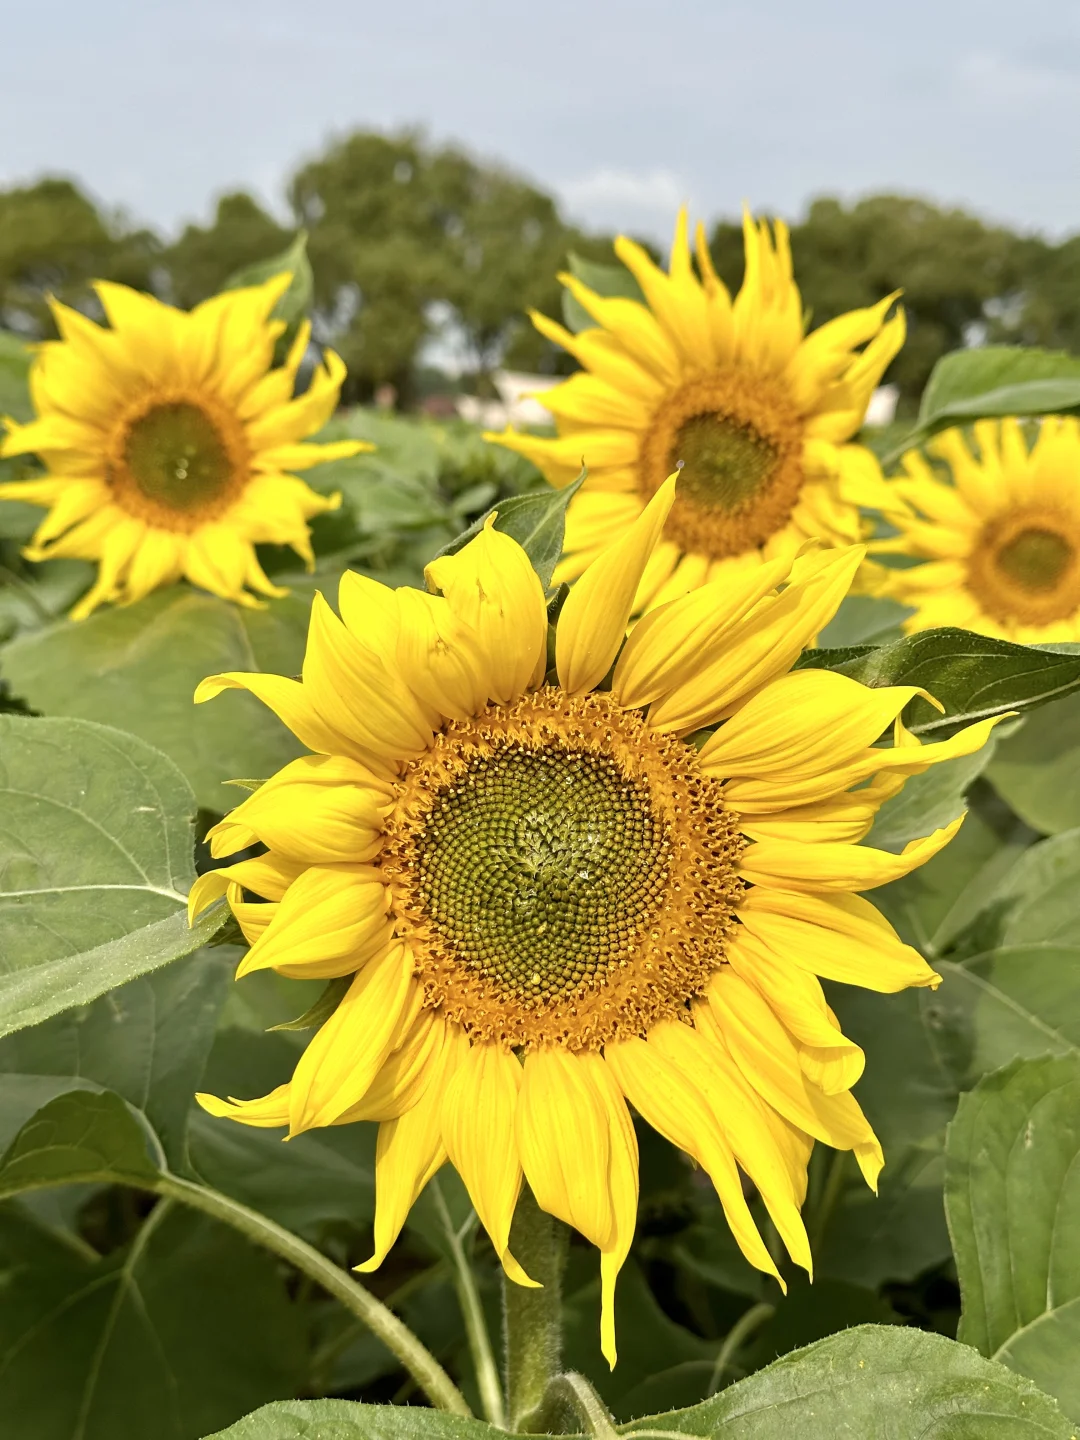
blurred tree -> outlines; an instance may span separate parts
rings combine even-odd
[[[909,330],[907,343],[884,378],[899,386],[906,406],[915,405],[935,361],[946,352],[992,333],[1008,339],[1024,307],[1023,243],[1014,234],[960,210],[946,210],[912,197],[884,195],[867,198],[848,208],[834,198],[814,200],[805,218],[792,226],[791,236],[796,278],[813,325],[818,325],[849,309],[869,305],[894,290],[902,290]],[[718,271],[729,285],[741,284],[743,264],[741,227],[724,221],[715,227],[710,245]]]
[[[180,307],[189,308],[218,291],[229,278],[248,266],[281,253],[292,239],[292,232],[278,225],[251,196],[243,192],[235,192],[219,197],[213,222],[208,228],[188,224],[178,240],[164,252],[163,258],[169,277],[170,299]]]
[[[403,401],[409,397],[417,352],[440,329],[448,331],[482,381],[503,360],[526,367],[553,360],[552,348],[532,333],[523,312],[532,305],[557,314],[559,290],[554,277],[572,246],[582,246],[582,238],[562,221],[552,198],[505,169],[477,161],[455,146],[434,147],[416,131],[389,136],[361,131],[337,143],[295,175],[289,193],[298,222],[310,231],[309,251],[316,277],[317,334],[340,350],[349,368],[350,399],[368,398],[379,384],[392,383]]]
[[[149,289],[161,246],[147,230],[127,230],[122,217],[103,215],[84,192],[68,178],[45,178],[30,186],[0,191],[0,325],[34,340],[56,335],[45,297],[51,295],[96,316],[102,313],[88,283],[95,278],[110,279]]]

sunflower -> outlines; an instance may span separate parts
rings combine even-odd
[[[839,604],[863,555],[859,546],[770,561],[656,609],[625,638],[635,594],[673,508],[674,476],[569,592],[550,646],[544,593],[523,549],[489,525],[460,552],[429,565],[429,594],[346,573],[339,592],[341,618],[317,596],[301,679],[232,672],[202,682],[198,702],[237,687],[260,697],[311,750],[257,789],[209,833],[215,857],[260,844],[265,852],[202,875],[190,895],[193,917],[225,893],[250,943],[238,975],[269,967],[289,977],[351,977],[337,1009],[314,1035],[289,1082],[259,1099],[198,1098],[211,1115],[292,1132],[361,1119],[379,1121],[374,1255],[360,1269],[380,1265],[423,1186],[447,1159],[457,1168],[510,1279],[531,1284],[508,1245],[523,1175],[542,1208],[576,1227],[601,1251],[603,1351],[614,1364],[613,1290],[635,1229],[639,1160],[630,1106],[710,1174],[737,1242],[752,1265],[780,1278],[745,1199],[739,1168],[749,1177],[795,1262],[810,1269],[811,1255],[800,1212],[814,1140],[853,1152],[872,1186],[884,1159],[851,1090],[864,1061],[826,1003],[818,976],[889,992],[939,978],[857,891],[898,878],[930,858],[954,835],[959,821],[892,854],[859,845],[879,805],[911,775],[983,745],[993,721],[977,723],[946,742],[922,745],[898,724],[889,749],[872,745],[918,691],[908,686],[871,689],[839,674],[790,666]]]
[[[698,586],[779,558],[792,559],[809,536],[835,546],[861,540],[860,506],[886,507],[891,499],[872,453],[848,442],[862,423],[871,393],[904,340],[903,312],[885,320],[896,296],[839,317],[807,335],[802,303],[793,275],[787,227],[744,218],[745,279],[734,301],[714,270],[701,224],[697,229],[698,278],[693,269],[684,210],[678,221],[667,275],[632,241],[622,236],[614,242],[618,257],[637,281],[647,303],[599,296],[570,274],[559,278],[597,325],[576,335],[533,311],[535,327],[581,362],[582,370],[541,397],[558,421],[558,438],[548,439],[508,431],[486,437],[531,458],[555,487],[566,486],[586,464],[590,477],[568,508],[565,558],[556,579],[574,580],[604,546],[631,526],[680,460],[686,466],[678,497],[643,579],[637,607],[645,610]]]
[[[0,455],[37,454],[47,467],[46,477],[0,485],[0,497],[50,507],[25,554],[30,560],[71,557],[99,562],[96,582],[71,613],[82,619],[103,602],[131,603],[182,576],[210,592],[249,605],[258,603],[250,591],[270,596],[285,593],[268,580],[255,554],[255,543],[288,544],[310,565],[314,564],[306,520],[339,504],[339,497],[319,496],[291,472],[371,448],[359,442],[301,443],[327,421],[336,406],[345,366],[329,351],[304,394],[293,397],[297,372],[310,339],[310,326],[302,323],[283,365],[272,369],[275,343],[287,326],[270,316],[292,278],[286,273],[253,287],[228,291],[185,313],[121,285],[98,281],[95,288],[110,326],[104,327],[56,301],[50,303],[62,339],[39,346],[29,376],[37,418],[22,426],[10,421]]]
[[[904,475],[889,482],[898,496],[912,508],[890,515],[900,534],[873,548],[926,562],[883,572],[881,591],[916,609],[904,624],[909,632],[946,624],[1021,643],[1080,641],[1080,424],[1073,418],[1046,417],[1030,450],[1017,418],[975,423],[973,449],[959,428],[935,436],[927,448],[950,472],[952,484],[941,478],[917,450],[903,456]]]

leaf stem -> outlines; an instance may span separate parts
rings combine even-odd
[[[494,1426],[506,1430],[505,1403],[497,1365],[470,1257],[463,1243],[463,1233],[455,1228],[437,1176],[430,1183],[434,1200],[453,1260],[454,1281],[463,1317],[485,1418]]]
[[[520,1286],[503,1276],[504,1329],[509,1426],[513,1434],[544,1433],[545,1395],[560,1370],[562,1344],[561,1280],[567,1245],[567,1229],[540,1208],[528,1186],[524,1185],[517,1205],[510,1237],[510,1249],[526,1273],[543,1287],[536,1289]]]
[[[594,1440],[619,1440],[612,1418],[591,1384],[584,1376],[574,1372],[566,1372],[554,1379],[549,1386],[548,1393],[549,1406],[552,1402],[564,1401],[572,1408],[585,1427],[585,1433]]]
[[[712,1396],[719,1388],[730,1364],[744,1344],[759,1327],[774,1316],[776,1307],[768,1302],[759,1302],[743,1313],[725,1336],[717,1356],[706,1393],[706,1397]]]
[[[437,1408],[463,1416],[472,1416],[469,1406],[442,1366],[398,1317],[341,1268],[303,1240],[261,1214],[216,1191],[171,1174],[163,1174],[146,1186],[162,1196],[176,1199],[233,1227],[251,1240],[283,1258],[313,1280],[351,1311],[387,1346]]]
[[[843,1190],[848,1151],[837,1150],[833,1153],[823,1189],[813,1214],[809,1237],[812,1253],[816,1254],[823,1242],[832,1216]]]

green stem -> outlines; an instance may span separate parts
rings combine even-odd
[[[162,1174],[150,1188],[160,1195],[173,1198],[233,1227],[251,1240],[283,1258],[313,1280],[351,1311],[387,1346],[437,1408],[464,1416],[472,1415],[469,1406],[442,1366],[400,1319],[343,1270],[309,1244],[266,1217],[213,1190],[170,1174]]]
[[[822,1192],[812,1218],[809,1237],[812,1253],[816,1255],[823,1242],[830,1220],[843,1190],[848,1151],[834,1151]]]
[[[574,1372],[566,1372],[551,1382],[548,1391],[548,1406],[562,1402],[570,1407],[584,1426],[586,1435],[595,1440],[618,1440],[618,1435],[611,1417],[591,1384],[581,1375]]]
[[[561,1279],[567,1244],[567,1229],[540,1209],[527,1184],[522,1190],[515,1213],[510,1239],[510,1249],[526,1273],[544,1288],[530,1289],[503,1278],[504,1328],[509,1423],[512,1433],[542,1433],[545,1395],[560,1369],[562,1344]]]
[[[711,1396],[718,1390],[729,1365],[743,1345],[757,1329],[775,1315],[775,1306],[764,1301],[751,1307],[738,1319],[724,1338],[714,1365],[706,1395]]]
[[[455,1228],[437,1177],[429,1182],[453,1261],[455,1286],[465,1325],[485,1418],[495,1427],[506,1430],[505,1404],[497,1366],[470,1257],[466,1252],[463,1240],[475,1221],[472,1215],[461,1232]]]

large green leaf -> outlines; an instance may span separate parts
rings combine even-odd
[[[850,1329],[784,1357],[697,1406],[637,1420],[624,1429],[629,1436],[642,1429],[728,1440],[892,1440],[1075,1440],[1077,1435],[1051,1399],[1026,1380],[971,1349],[940,1336],[902,1327],[869,1325]]]
[[[584,468],[580,475],[562,490],[552,488],[507,499],[492,507],[472,525],[439,552],[439,556],[455,554],[481,531],[490,515],[495,514],[494,528],[511,536],[524,548],[545,589],[550,586],[552,574],[562,552],[566,510],[571,500],[586,479]]]
[[[999,743],[988,777],[1008,804],[1030,825],[1043,832],[1054,833],[1080,826],[1080,695],[1073,694],[1026,717],[1022,726]]]
[[[184,1167],[187,1118],[209,1053],[229,977],[229,964],[219,949],[210,949],[114,990],[88,1006],[74,1009],[0,1040],[0,1088],[10,1093],[13,1088],[34,1089],[28,1080],[52,1081],[57,1095],[71,1089],[75,1078],[117,1093],[148,1116],[174,1169]]]
[[[908,779],[900,793],[884,803],[878,812],[866,843],[880,849],[899,853],[909,841],[931,834],[935,830],[946,826],[965,811],[965,796],[969,787],[989,763],[994,752],[994,736],[975,754],[946,761]]]
[[[338,1400],[288,1401],[266,1406],[205,1440],[495,1440],[504,1433],[480,1421],[464,1419],[419,1407],[367,1405]]]
[[[938,360],[923,392],[917,424],[895,453],[900,453],[948,426],[969,423],[979,418],[1054,413],[1080,406],[1080,359],[1072,355],[1029,347],[991,346],[954,351]]]
[[[948,1136],[947,1206],[963,1300],[960,1339],[1034,1380],[1043,1389],[1056,1396],[1065,1412],[1080,1421],[1080,1156],[1080,1053],[1015,1063],[988,1077],[962,1099]]]
[[[0,1159],[0,1199],[51,1186],[111,1180],[144,1188],[151,1187],[161,1173],[158,1159],[150,1153],[157,1148],[157,1140],[116,1094],[74,1090],[50,1100],[23,1126]]]
[[[102,993],[194,950],[214,933],[225,916],[215,910],[189,930],[184,899],[194,879],[192,820],[196,803],[182,775],[166,757],[131,735],[83,721],[0,715],[0,792],[3,796],[4,825],[0,837],[0,946],[6,969],[0,977],[0,1035],[97,998]]]
[[[946,708],[943,715],[921,699],[914,700],[904,716],[911,729],[923,739],[938,739],[973,721],[1010,712],[1023,713],[1080,688],[1080,646],[1028,647],[948,627],[921,632],[873,650],[857,646],[844,650],[821,649],[804,652],[799,666],[835,670],[870,686],[915,685],[924,688]]]
[[[863,595],[848,595],[842,601],[838,610],[819,635],[817,644],[824,649],[845,648],[867,645],[879,646],[902,638],[901,623],[914,610],[888,598]]]
[[[195,1440],[256,1405],[293,1392],[302,1375],[305,1341],[275,1261],[223,1226],[161,1203],[128,1246],[100,1258],[42,1229],[12,1206],[0,1210],[0,1409],[5,1433],[29,1440]]]
[[[165,589],[130,607],[106,609],[79,623],[66,622],[17,638],[0,655],[0,665],[13,693],[44,714],[119,724],[167,754],[190,783],[200,807],[219,813],[236,805],[239,793],[223,782],[239,777],[266,777],[302,752],[300,745],[275,716],[252,697],[233,690],[198,708],[193,703],[194,689],[206,675],[233,670],[297,674],[301,668],[310,604],[310,587],[303,581],[293,593],[262,610],[246,609],[181,585]]]

